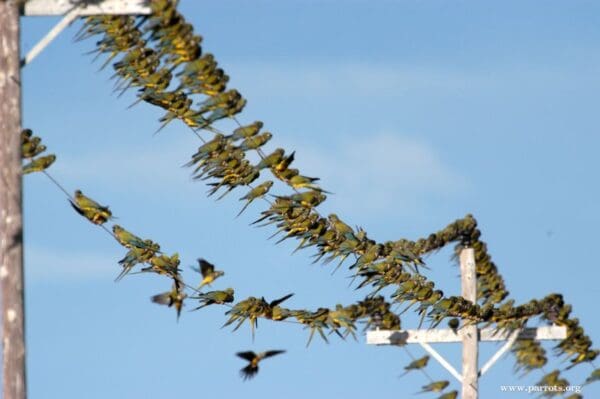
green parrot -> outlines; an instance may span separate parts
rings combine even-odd
[[[233,132],[230,136],[226,137],[233,141],[238,141],[236,140],[244,139],[255,136],[260,130],[263,126],[263,122],[259,121],[256,121],[251,124],[237,128]]]
[[[227,288],[226,290],[220,291],[211,291],[204,293],[199,294],[197,297],[192,297],[195,299],[199,299],[201,305],[192,310],[198,310],[204,307],[215,304],[221,304],[230,303],[234,301],[234,290],[231,288]]]
[[[296,177],[299,176],[299,169],[293,168],[289,168],[274,174],[281,180],[287,183],[287,184],[291,184],[291,180]]]
[[[270,312],[271,320],[278,321],[284,320],[291,316],[291,311],[278,305],[274,306],[273,306]]]
[[[584,383],[584,385],[592,383],[600,380],[600,368],[597,368],[591,373],[589,377],[587,377]]]
[[[45,156],[37,158],[33,160],[27,164],[23,166],[22,173],[23,175],[35,172],[43,171],[53,164],[57,157],[53,154]]]
[[[125,257],[118,262],[123,268],[121,272],[114,281],[119,281],[127,274],[138,264],[148,262],[156,253],[155,248],[158,246],[150,240],[146,240],[147,244],[148,242],[149,249],[143,249],[135,247],[131,248],[126,254]]]
[[[294,161],[295,157],[295,151],[293,151],[289,156],[285,157],[280,161],[272,167],[273,172],[277,175],[282,172],[288,169],[292,162]]]
[[[270,154],[263,157],[256,167],[259,170],[272,167],[276,165],[282,161],[284,156],[284,151],[282,148],[278,148]]]
[[[254,332],[257,325],[257,319],[262,315],[264,308],[264,300],[262,301],[255,297],[250,297],[237,303],[228,311],[224,314],[229,315],[229,319],[224,323],[223,328],[235,322],[238,322],[232,331],[236,331],[242,325],[245,320],[249,320],[251,328],[253,340],[254,340]]]
[[[303,176],[298,174],[299,175],[292,176],[287,182],[295,189],[300,189],[307,188],[319,191],[324,191],[316,185],[313,184],[321,178],[316,178]]]
[[[459,320],[456,318],[451,318],[448,322],[448,326],[456,335],[458,332],[458,328],[460,324]]]
[[[245,200],[247,201],[236,217],[239,217],[243,212],[255,199],[264,197],[269,191],[273,185],[273,181],[267,181],[251,189],[247,194],[240,198],[240,201]]]
[[[427,366],[429,359],[429,357],[430,356],[426,355],[422,357],[413,361],[406,366],[404,367],[405,371],[404,373],[399,376],[399,378],[402,377],[412,370],[416,370],[425,368]]]
[[[215,266],[204,259],[200,258],[196,260],[198,261],[199,267],[193,267],[193,270],[200,273],[203,278],[198,287],[199,291],[204,285],[209,285],[217,279],[225,274],[224,272],[219,270],[215,270]]]
[[[22,158],[28,158],[26,159],[32,158],[46,150],[46,146],[42,145],[40,137],[35,136],[30,139],[26,136],[22,136],[22,142],[25,141],[21,147],[21,154]]]
[[[440,399],[456,399],[458,395],[458,391],[454,390],[455,391],[451,391],[444,394],[437,398]]]
[[[560,369],[559,371],[558,369],[544,375],[542,379],[535,384],[539,386],[551,385],[555,385],[556,381],[557,381],[560,374]]]
[[[162,254],[159,256],[153,256],[149,261],[151,266],[141,269],[141,272],[153,272],[159,274],[168,276],[173,278],[178,281],[179,277],[179,267],[180,262],[178,253],[174,253],[170,258],[167,254]]]
[[[220,93],[214,96],[209,97],[203,101],[198,104],[200,107],[198,111],[200,113],[204,113],[208,111],[212,111],[227,105],[229,103],[237,101],[241,98],[241,94],[237,90],[233,89],[223,93]]]
[[[596,359],[597,356],[600,351],[596,350],[587,350],[589,351],[584,351],[579,353],[578,356],[570,361],[571,363],[567,368],[566,366],[566,370],[569,370],[574,367],[578,364],[585,362],[590,362]]]
[[[137,236],[129,232],[120,226],[115,224],[112,229],[116,240],[122,245],[128,248],[133,248],[148,249],[149,247],[148,243]]]
[[[330,214],[328,217],[331,227],[336,233],[338,237],[338,238],[343,236],[347,233],[352,233],[354,232],[352,228],[339,219],[339,217],[335,214]]]
[[[259,135],[247,138],[240,144],[239,148],[245,151],[259,148],[268,142],[272,138],[272,134],[270,132],[266,132]]]
[[[209,127],[212,123],[223,118],[230,117],[242,111],[246,104],[247,100],[241,97],[235,104],[224,107],[219,108],[214,111],[206,117],[201,118],[201,120],[197,126],[202,129]],[[254,138],[250,138],[246,140],[250,140]]]
[[[289,197],[292,201],[301,205],[305,207],[314,207],[318,205],[324,201],[327,197],[319,191],[313,190],[309,190],[311,191],[307,191],[294,194]]]
[[[103,224],[107,221],[112,218],[112,214],[107,206],[103,206],[83,194],[80,190],[75,190],[74,201],[69,200],[73,208],[81,215],[85,217],[93,223],[99,225]]]
[[[262,307],[263,311],[261,315],[267,319],[273,319],[273,315],[272,313],[273,309],[278,308],[280,304],[290,298],[295,294],[291,293],[267,303],[263,296],[261,299],[261,301],[265,306]]]
[[[436,381],[422,387],[422,391],[418,392],[420,393],[429,392],[440,392],[444,390],[449,384],[449,381]]]
[[[151,301],[158,304],[165,305],[169,307],[175,307],[177,314],[177,320],[179,319],[183,305],[184,301],[187,296],[182,290],[179,282],[175,280],[173,287],[171,291],[155,295],[151,297]]]
[[[241,352],[236,353],[237,356],[248,361],[249,363],[248,365],[240,370],[240,374],[244,380],[252,379],[258,372],[259,368],[258,366],[260,361],[266,358],[281,354],[286,352],[283,350],[270,350],[264,352],[256,353],[251,351]]]
[[[207,142],[198,148],[197,152],[192,156],[192,160],[184,166],[191,166],[203,159],[209,156],[211,153],[216,152],[222,149],[226,142],[224,135],[220,134],[216,134],[213,139]]]
[[[21,143],[22,145],[30,141],[31,137],[32,139],[33,131],[30,129],[23,129],[21,132]]]

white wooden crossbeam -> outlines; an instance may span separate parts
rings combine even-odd
[[[377,330],[367,331],[367,344],[380,345],[402,345],[408,343],[443,343],[462,342],[463,330],[459,330],[455,333],[452,329],[421,329],[419,330]],[[567,329],[563,326],[541,326],[543,327],[521,329],[517,337],[518,340],[524,339],[545,340],[558,340],[566,338],[567,334]],[[479,330],[479,341],[489,342],[492,341],[504,341],[510,338],[512,330],[497,330],[493,328],[485,328]]]
[[[35,16],[64,15],[62,19],[33,47],[21,61],[22,67],[28,64],[38,55],[69,25],[77,18],[81,16],[98,15],[146,15],[151,13],[148,0],[28,0],[24,6],[23,14],[26,16]]]
[[[23,10],[23,15],[28,16],[64,15],[75,7],[80,10],[79,15],[83,16],[96,15],[145,15],[151,12],[148,0],[51,0],[28,0],[25,4]]]

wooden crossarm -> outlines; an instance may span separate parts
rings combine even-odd
[[[29,0],[24,4],[23,15],[30,16],[63,15],[67,13],[75,7],[79,9],[78,14],[82,16],[95,15],[116,15],[141,15],[150,13],[149,1],[145,0],[109,0],[88,2],[94,4],[86,4],[86,1],[63,0]]]
[[[462,342],[463,334],[463,330],[458,330],[456,333],[450,329],[417,329],[413,330],[375,330],[367,332],[367,344],[380,345],[402,345],[408,343],[441,343]],[[558,340],[566,338],[567,330],[565,326],[543,326],[535,328],[526,328],[522,330],[517,337],[517,340],[527,339],[542,340]],[[513,331],[505,330],[498,331],[492,328],[479,329],[479,341],[489,342],[492,341],[507,341]]]

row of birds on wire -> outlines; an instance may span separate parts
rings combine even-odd
[[[400,318],[389,309],[391,304],[378,294],[385,286],[397,286],[391,297],[393,303],[406,302],[417,304],[422,320],[428,316],[434,327],[447,317],[453,325],[460,319],[465,323],[494,323],[500,328],[521,328],[530,319],[536,316],[549,322],[567,326],[569,335],[557,347],[557,352],[570,358],[573,365],[593,360],[598,352],[591,348],[591,341],[575,318],[570,318],[571,307],[557,293],[519,306],[506,299],[508,291],[480,236],[475,219],[470,215],[425,238],[414,241],[404,239],[379,243],[370,239],[362,228],[352,228],[336,215],[321,216],[316,209],[326,198],[327,192],[318,186],[318,178],[305,176],[292,166],[296,154],[279,148],[264,153],[264,146],[273,138],[271,133],[262,131],[263,123],[259,121],[239,127],[227,135],[212,125],[221,119],[234,118],[244,107],[246,100],[235,90],[227,90],[228,77],[218,65],[213,55],[202,51],[200,38],[177,10],[175,1],[160,0],[152,2],[153,13],[149,17],[113,16],[89,16],[78,38],[83,39],[99,34],[103,36],[97,43],[97,54],[109,54],[105,66],[113,60],[117,90],[121,92],[136,87],[139,100],[162,108],[167,113],[160,118],[161,128],[177,118],[194,131],[203,141],[188,163],[196,180],[209,180],[209,195],[219,194],[221,198],[239,186],[249,189],[240,199],[245,202],[240,214],[256,199],[268,200],[269,206],[253,224],[275,226],[282,239],[294,238],[300,241],[297,249],[316,247],[315,261],[338,262],[338,267],[349,258],[354,260],[349,268],[359,281],[358,288],[370,286],[374,291],[362,303],[334,309],[321,308],[313,312],[289,310],[260,298],[251,297],[232,306],[228,314],[236,329],[248,319],[253,329],[259,317],[277,321],[293,317],[299,322],[325,338],[324,329],[344,337],[355,333],[354,322],[362,317],[369,317],[368,324],[387,329],[400,329]],[[111,232],[128,251],[121,263],[120,279],[139,264],[147,265],[140,270],[165,275],[173,280],[172,290],[152,298],[155,302],[174,307],[179,313],[185,299],[198,299],[200,307],[212,304],[229,304],[233,302],[233,289],[201,293],[183,282],[178,272],[179,256],[162,254],[157,243],[142,239],[115,224]],[[475,248],[478,303],[469,302],[460,297],[446,297],[418,270],[425,267],[421,257],[456,242],[456,254],[465,247]],[[83,216],[100,225],[110,219],[110,211],[78,191],[73,197],[73,205]],[[539,343],[533,341],[532,345],[514,347],[518,368],[525,370],[540,368],[547,360]],[[272,179],[256,184],[264,170],[293,190],[291,195],[271,195]],[[24,172],[43,170],[54,161],[54,156],[31,158],[32,166],[24,166]],[[259,154],[260,160],[255,166],[245,157],[250,150]],[[198,130],[211,131],[214,137],[207,141],[198,134]],[[204,266],[203,280],[211,275],[210,268]],[[378,304],[376,313],[368,306],[376,299]],[[188,297],[186,288],[195,290]],[[197,96],[202,99],[193,106]]]
[[[400,329],[400,319],[396,314],[391,312],[388,305],[381,296],[371,296],[357,304],[344,307],[338,305],[334,311],[322,307],[315,312],[285,309],[280,305],[294,294],[288,294],[281,298],[268,302],[263,298],[251,297],[236,304],[228,313],[230,317],[224,326],[236,323],[236,331],[244,321],[249,320],[253,334],[259,317],[279,322],[291,318],[311,329],[308,344],[316,331],[327,341],[324,331],[328,328],[344,338],[349,334],[355,335],[355,321],[364,317],[370,317],[366,328],[373,326],[394,329]],[[218,291],[201,292],[204,286],[209,286],[225,273],[204,259],[198,259],[198,267],[193,269],[203,276],[195,289],[183,282],[180,272],[178,255],[166,256],[160,250],[160,245],[148,239],[142,239],[117,225],[113,225],[111,232],[115,239],[129,251],[119,262],[123,269],[116,278],[117,282],[139,264],[148,264],[139,272],[151,272],[171,277],[174,283],[171,291],[156,295],[151,298],[153,302],[175,308],[179,317],[186,295],[182,288],[188,286],[197,294],[189,298],[198,300],[197,310],[210,305],[221,304],[228,304],[234,301],[234,290],[230,288]],[[84,195],[80,190],[76,190],[73,196],[68,194],[71,205],[79,214],[95,224],[102,226],[113,217],[109,208]],[[24,165],[24,173],[43,171],[48,174],[44,169],[30,166],[47,162],[35,162],[39,159],[55,159],[54,155],[36,157],[46,150],[38,136],[32,136],[32,130],[26,129],[21,133],[23,158],[29,162]],[[531,340],[517,341],[514,349],[518,356],[533,356],[534,360],[526,360],[521,363],[529,364],[533,361],[541,362],[540,367],[545,364],[545,355],[538,342]],[[237,355],[248,360],[249,364],[240,371],[245,379],[251,378],[258,372],[258,363],[261,359],[285,352],[277,350],[258,353],[250,352],[242,352]],[[449,385],[448,381],[433,381],[423,387],[423,391],[439,392]],[[427,364],[430,357],[426,356],[412,362],[404,368],[408,371],[423,369]],[[553,371],[541,381],[546,381],[554,375],[554,385],[568,386],[568,381],[558,378],[557,371]],[[446,302],[433,302],[437,306],[429,315],[434,316],[447,309]],[[456,332],[460,324],[458,318],[451,318],[447,325]],[[402,283],[393,297],[403,296],[399,292],[406,293],[410,288]],[[600,378],[598,369],[589,377],[587,383]],[[449,391],[440,398],[454,398],[458,391]],[[555,300],[560,304],[561,298],[556,295]],[[338,331],[344,327],[343,335]],[[414,297],[410,305],[416,302]],[[460,300],[456,305],[464,304]],[[559,320],[562,315],[555,315]],[[415,295],[419,298],[418,290]]]

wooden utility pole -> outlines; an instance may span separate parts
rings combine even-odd
[[[129,15],[150,14],[149,0],[83,0],[79,1],[59,0],[0,0],[0,282],[1,300],[3,391],[1,397],[5,399],[26,399],[25,334],[23,251],[21,147],[20,137],[21,127],[21,84],[20,69],[34,58],[65,28],[79,16],[108,14]],[[63,15],[62,19],[27,55],[21,62],[20,55],[20,32],[19,19],[22,12],[25,16],[38,15]]]
[[[393,330],[375,330],[367,332],[367,343],[377,345],[404,345],[414,343],[418,343],[450,373],[462,386],[462,399],[478,399],[478,380],[482,376],[508,351],[517,340],[558,340],[566,338],[566,326],[550,326],[509,330],[498,330],[492,327],[480,329],[475,325],[466,324],[459,331],[453,331],[449,329]],[[476,267],[473,248],[465,248],[460,252],[461,289],[464,298],[476,304]],[[462,342],[462,373],[460,373],[433,348],[429,343],[455,343]],[[478,350],[479,342],[492,342],[507,341],[479,370],[478,364],[479,360]]]
[[[19,0],[0,0],[0,220],[0,278],[2,325],[3,399],[26,399],[26,377],[25,360],[23,254],[21,147],[20,139],[21,123],[21,101],[19,29]]]
[[[477,399],[478,383],[478,327],[474,324],[463,326],[462,349],[462,399]],[[468,248],[460,252],[461,289],[463,298],[473,303],[477,303],[477,297],[476,274],[474,252],[473,248]]]

